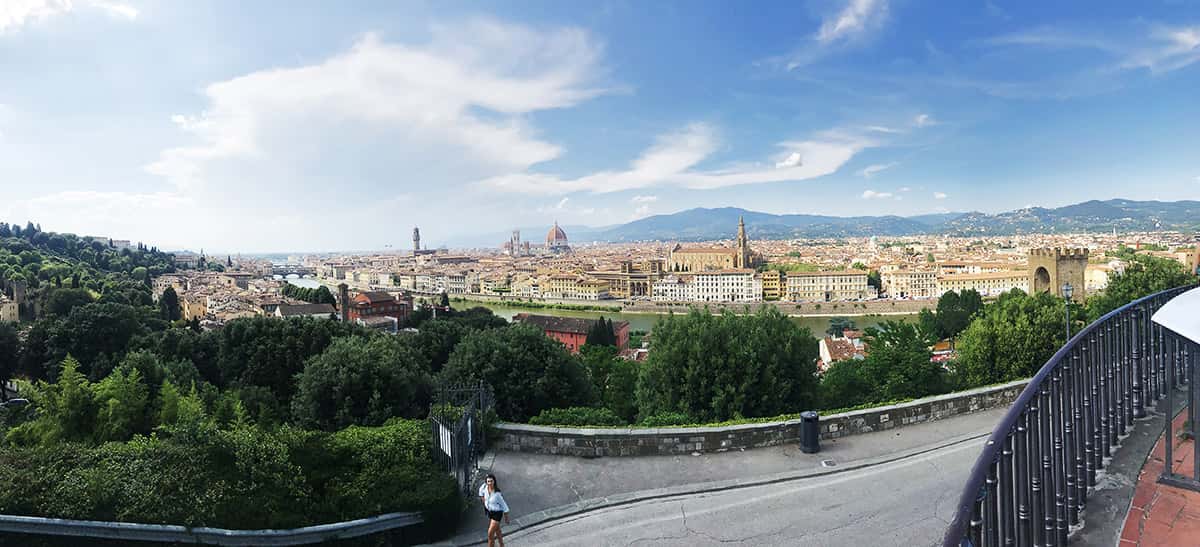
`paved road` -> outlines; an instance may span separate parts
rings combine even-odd
[[[481,467],[498,475],[512,512],[514,528],[540,522],[539,512],[581,504],[595,507],[594,501],[646,493],[658,494],[661,489],[679,488],[683,491],[694,491],[716,482],[733,480],[756,482],[782,474],[829,471],[821,463],[832,459],[839,470],[863,462],[892,459],[896,456],[944,445],[952,441],[989,433],[1007,409],[994,409],[937,421],[823,442],[819,454],[802,454],[795,444],[765,448],[690,456],[618,457],[593,459],[508,452],[489,453]],[[485,539],[486,521],[477,510],[467,510],[455,537],[444,543],[448,545],[470,545]]]
[[[644,501],[585,513],[511,532],[508,545],[594,545],[787,545],[791,546],[896,545],[907,547],[938,544],[964,482],[985,440],[973,439],[900,460],[844,473],[806,478],[717,492]]]

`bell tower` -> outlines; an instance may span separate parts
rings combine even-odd
[[[739,215],[739,220],[737,234],[736,249],[737,253],[735,261],[734,267],[739,268],[745,268],[749,267],[749,250],[743,217]]]

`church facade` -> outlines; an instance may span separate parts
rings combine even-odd
[[[745,230],[744,220],[739,216],[737,235],[734,247],[696,247],[686,248],[678,244],[671,250],[667,265],[670,272],[699,272],[715,270],[740,269],[751,268],[756,265],[756,257],[749,246]]]

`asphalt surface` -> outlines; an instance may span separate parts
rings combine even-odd
[[[603,515],[615,515],[619,522],[637,521],[635,507],[656,505],[639,502],[643,498],[670,499],[675,494],[728,489],[730,499],[751,498],[764,487],[744,488],[765,482],[811,477],[790,482],[792,489],[823,481],[841,485],[846,476],[868,473],[901,479],[892,481],[867,480],[874,488],[884,483],[901,492],[914,493],[910,483],[919,483],[921,494],[906,499],[924,502],[933,497],[924,497],[932,484],[941,484],[945,477],[929,482],[930,465],[905,468],[898,476],[870,469],[953,444],[979,438],[973,449],[953,453],[962,461],[963,471],[942,494],[956,500],[985,435],[997,424],[1007,409],[996,409],[906,427],[823,442],[819,454],[804,454],[794,445],[688,456],[584,458],[502,452],[489,454],[480,466],[496,474],[512,511],[512,525],[506,527],[523,546],[558,541],[551,535],[534,535],[522,540],[524,529],[539,530],[544,526],[562,527],[579,519],[580,532],[608,528]],[[843,486],[833,490],[805,489],[785,503],[855,515],[863,505]],[[480,545],[485,537],[486,520],[476,508],[465,513],[457,535],[440,545]],[[738,520],[754,528],[773,520],[774,505],[751,507]],[[695,522],[722,522],[725,516],[710,515],[687,519],[689,528],[700,530]],[[619,537],[606,537],[578,544],[625,545]],[[915,507],[908,500],[897,515],[915,515]],[[691,513],[686,501],[682,502],[679,518]],[[654,522],[662,521],[666,515],[658,515]],[[832,474],[827,479],[813,476]],[[836,542],[824,545],[852,544]]]
[[[985,440],[979,437],[902,459],[844,473],[785,480],[764,485],[649,500],[590,511],[514,531],[506,536],[507,545],[618,546],[649,545],[677,546],[716,545],[800,546],[881,545],[914,546],[939,544],[965,480]]]

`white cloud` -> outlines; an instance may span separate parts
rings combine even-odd
[[[870,178],[874,175],[882,171],[883,171],[891,168],[899,164],[896,162],[893,162],[885,164],[874,164],[866,167],[858,172],[859,176],[866,178]],[[908,189],[903,189],[900,191],[905,191]]]
[[[867,126],[865,129],[869,131],[890,134],[894,134],[901,133],[904,131],[887,126],[875,125],[871,126]]]
[[[209,85],[203,90],[209,106],[199,115],[173,115],[170,120],[197,139],[195,144],[164,150],[157,161],[145,167],[148,172],[161,175],[182,188],[193,187],[217,176],[221,163],[250,162],[262,167],[285,171],[293,162],[309,160],[296,139],[320,151],[323,161],[331,155],[354,153],[346,141],[376,135],[389,142],[389,153],[407,161],[404,172],[426,173],[431,169],[456,170],[477,176],[515,171],[558,157],[562,151],[557,145],[541,140],[526,120],[529,113],[572,106],[608,91],[594,83],[604,73],[599,63],[603,47],[581,29],[563,28],[547,32],[486,20],[475,20],[460,24],[434,27],[430,43],[418,45],[388,43],[369,33],[346,52],[313,65],[264,70]],[[424,185],[455,182],[423,180]]]
[[[822,19],[822,23],[807,43],[788,55],[771,59],[773,64],[781,64],[789,71],[816,62],[834,50],[856,44],[866,40],[875,32],[882,28],[888,14],[888,0],[847,0],[837,9],[826,14]]]
[[[887,0],[849,0],[843,8],[831,17],[825,19],[814,38],[818,43],[827,44],[838,41],[855,39],[868,31],[881,25],[883,20],[886,16],[888,7]]]
[[[654,195],[636,195],[631,198],[631,202],[636,203],[644,204],[656,202],[658,199],[658,197]]]
[[[1113,59],[1113,63],[1101,68],[1105,71],[1114,72],[1138,69],[1146,69],[1153,73],[1163,73],[1179,69],[1200,61],[1200,25],[1171,25],[1139,21],[1129,26],[1106,29],[1085,29],[1044,26],[990,38],[982,42],[993,46],[1016,46],[1058,49],[1092,49],[1103,53]]]
[[[874,140],[854,134],[835,130],[822,132],[807,140],[782,142],[777,145],[783,150],[771,163],[743,165],[729,168],[703,170],[694,168],[716,150],[718,143],[715,131],[707,124],[693,123],[678,131],[663,135],[624,171],[604,171],[572,179],[564,179],[554,175],[538,173],[515,173],[484,179],[479,184],[484,187],[509,192],[558,195],[578,192],[605,193],[626,190],[670,185],[693,189],[711,189],[739,185],[812,179],[835,172],[861,150],[878,145]]]
[[[910,192],[912,188],[908,187],[901,187],[899,190],[899,192]]]
[[[793,152],[781,161],[775,163],[775,168],[790,168],[802,165],[802,156],[797,152]]]
[[[933,197],[938,200],[942,200],[947,198],[948,197],[946,193],[940,192],[934,192]]]
[[[863,199],[891,199],[895,197],[893,193],[887,192],[877,192],[873,190],[865,190],[860,197]]]
[[[77,6],[99,9],[112,16],[131,20],[136,18],[139,13],[137,9],[125,3],[106,0],[84,0],[77,3],[70,0],[4,0],[0,5],[0,34],[12,30],[16,30],[28,24],[36,23],[52,17],[74,11]]]
[[[936,120],[932,118],[929,114],[922,113],[918,115],[914,118],[913,123],[916,127],[920,128],[925,127],[936,124]]]
[[[1154,73],[1168,72],[1188,66],[1200,60],[1200,25],[1188,27],[1173,27],[1164,25],[1155,27],[1151,30],[1148,43],[1130,52],[1119,66],[1126,69],[1145,68]]]

